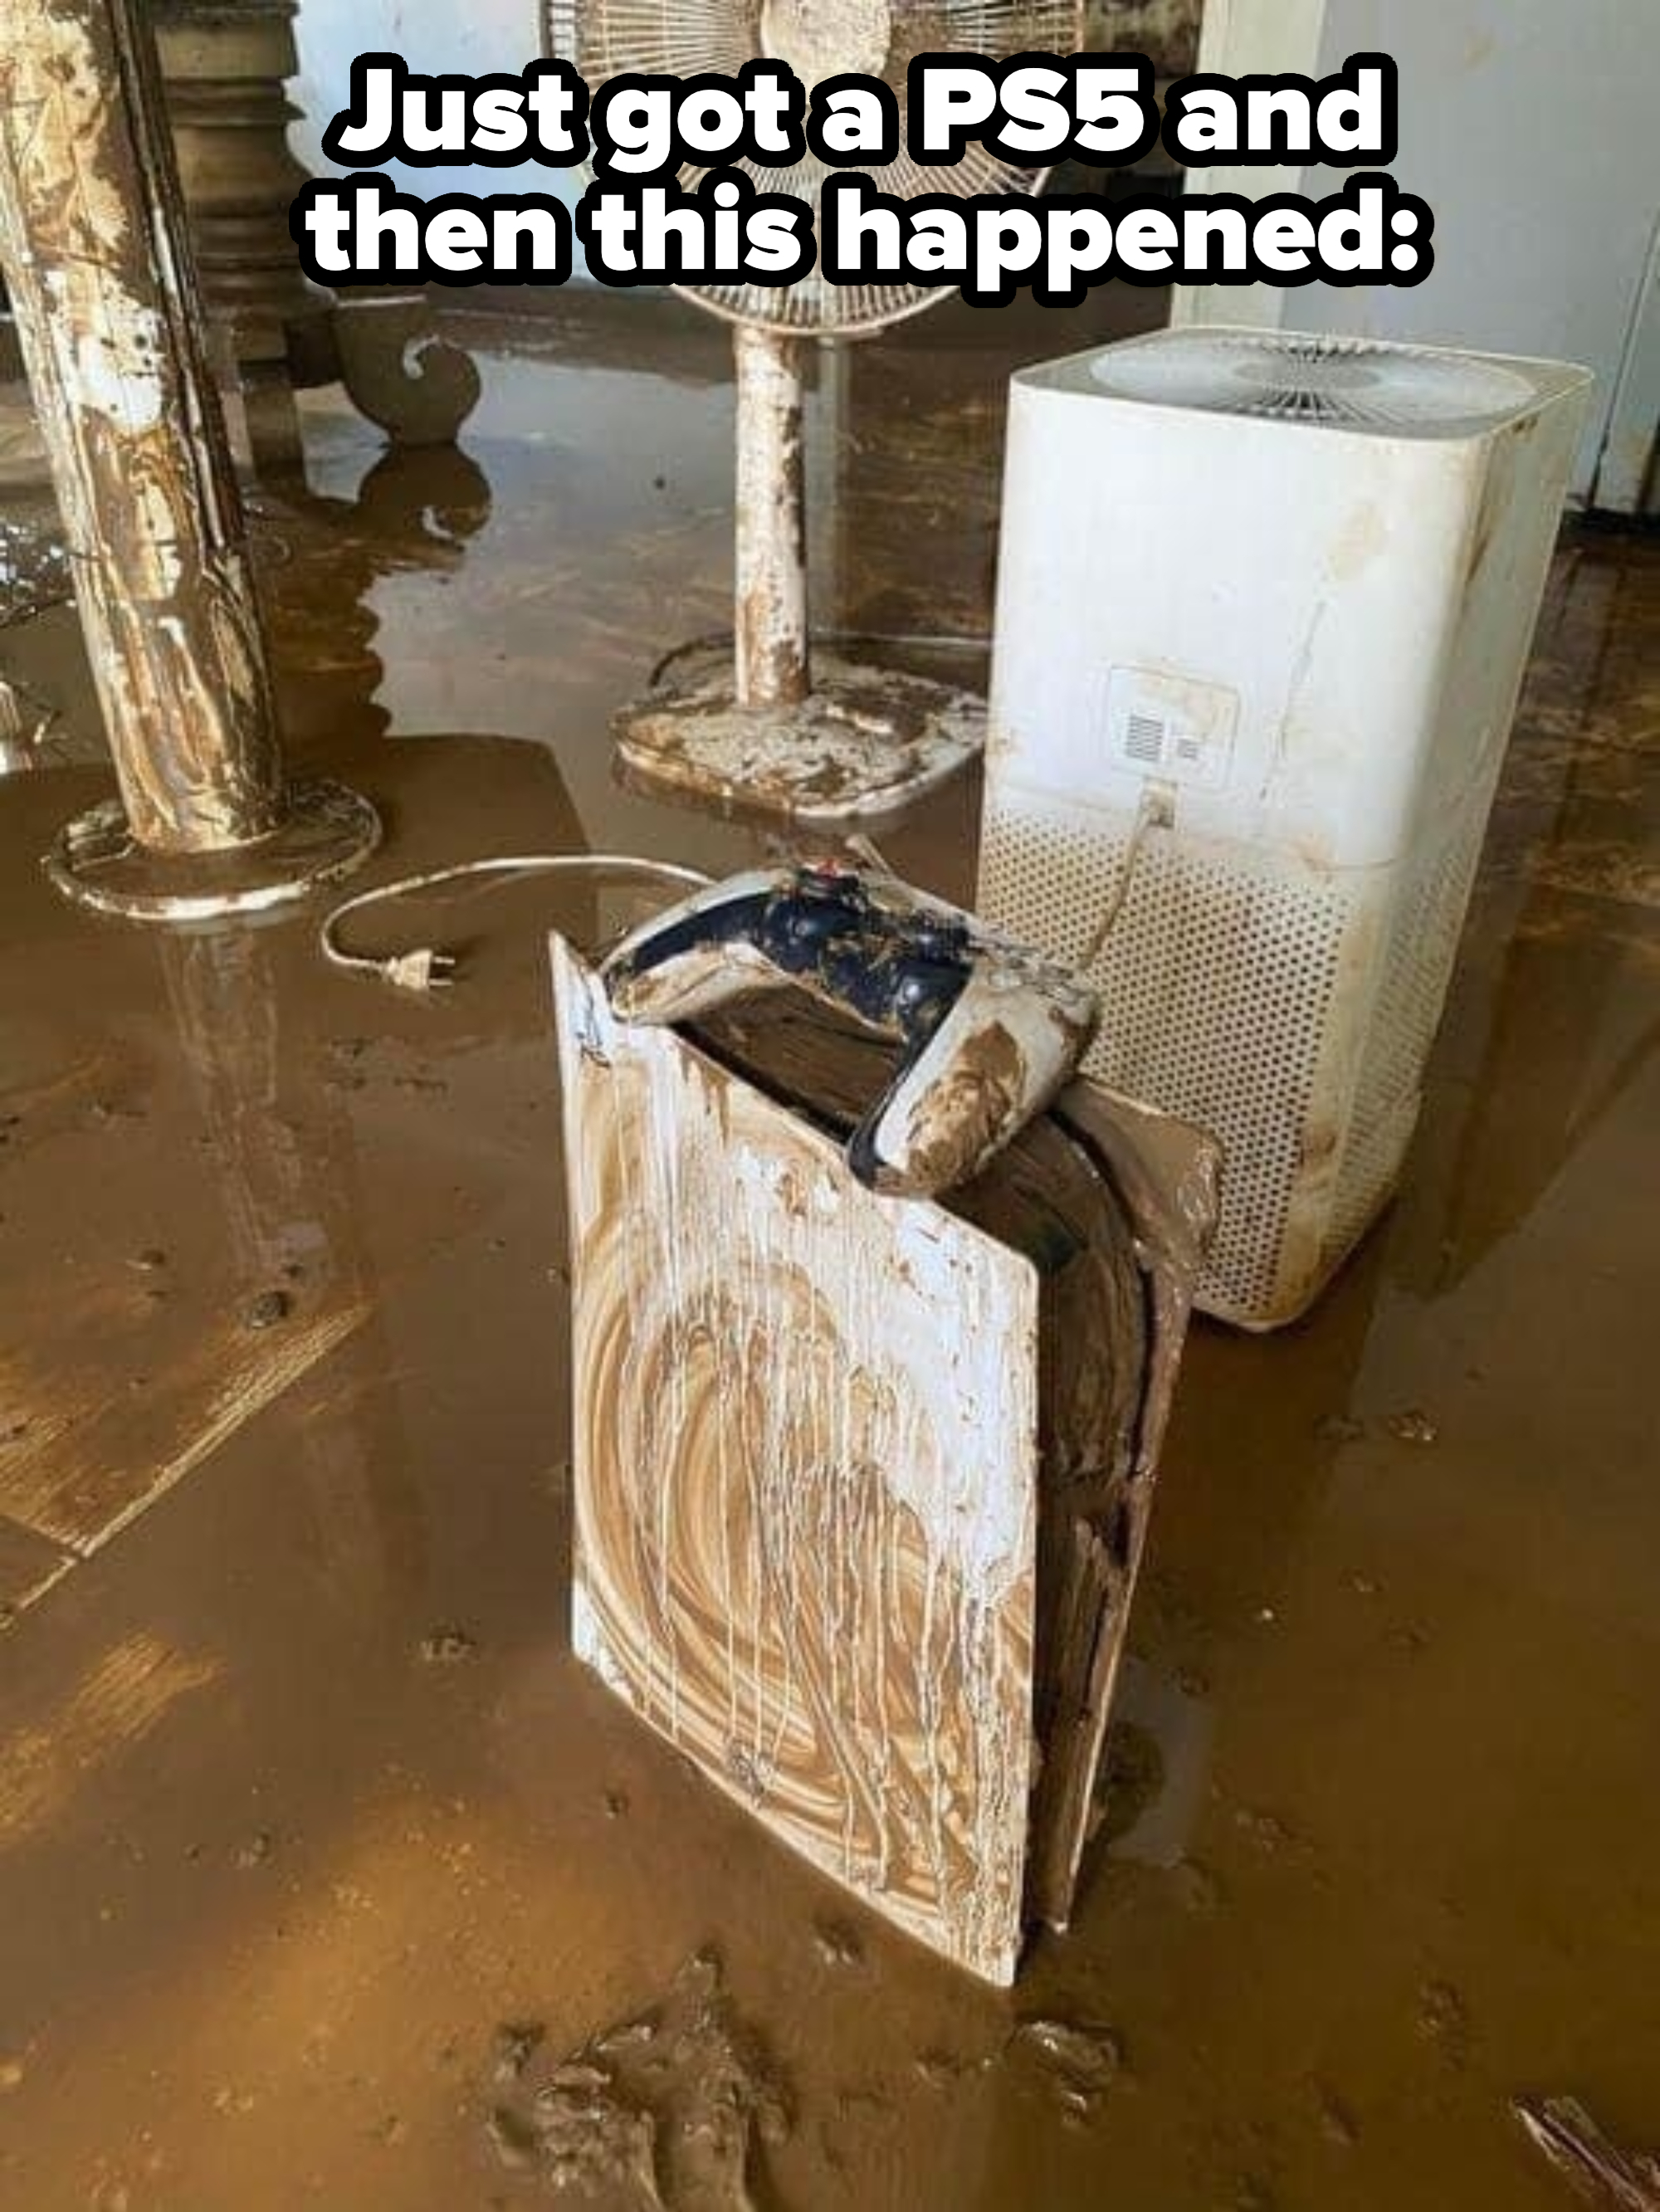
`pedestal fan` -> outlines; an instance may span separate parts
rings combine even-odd
[[[816,267],[794,284],[686,283],[675,288],[734,325],[737,396],[735,605],[733,644],[672,655],[670,677],[612,720],[620,756],[639,775],[744,808],[821,823],[885,813],[939,782],[981,750],[986,720],[982,699],[933,681],[810,648],[806,571],[801,350],[806,341],[860,338],[950,296],[948,290],[903,282],[835,284]],[[807,88],[849,70],[881,78],[892,88],[904,117],[909,61],[921,54],[1071,52],[1081,45],[1081,0],[547,0],[543,21],[548,52],[574,63],[592,92],[620,74],[732,75],[751,58],[783,61]],[[899,198],[1038,191],[1046,172],[1013,167],[972,143],[955,166],[921,166],[907,152],[866,168],[879,189]],[[794,167],[737,162],[763,190],[787,192],[815,208],[828,168],[810,153]],[[693,165],[678,173],[683,188],[694,191],[707,172]]]

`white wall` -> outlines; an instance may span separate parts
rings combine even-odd
[[[1236,76],[1310,67],[1309,58],[1318,52],[1328,0],[1205,0],[1198,68]],[[1219,165],[1195,173],[1194,189],[1234,192],[1252,199],[1300,187],[1301,169],[1284,167],[1232,168]],[[1277,320],[1264,287],[1233,291],[1233,312],[1198,313],[1196,303],[1211,295],[1196,289],[1189,294],[1185,308],[1179,295],[1177,319],[1225,319],[1260,325]]]
[[[1632,343],[1660,208],[1660,5],[1654,0],[1209,0],[1201,65],[1232,74],[1253,68],[1330,72],[1354,52],[1384,51],[1397,60],[1401,85],[1398,180],[1426,198],[1435,215],[1436,268],[1420,287],[1193,288],[1178,301],[1177,319],[1236,321],[1466,346],[1578,361],[1596,372],[1599,392],[1577,473],[1577,489],[1588,489],[1609,428],[1609,408]],[[1342,173],[1316,167],[1288,178],[1283,171],[1194,172],[1194,189],[1234,189],[1255,197],[1281,187],[1329,193]],[[1660,388],[1636,398],[1660,422]]]
[[[331,118],[350,100],[350,64],[360,52],[398,52],[417,72],[518,70],[541,54],[538,0],[302,0],[295,26],[300,69],[289,90],[302,117],[291,129],[290,140],[299,161],[313,173],[338,173],[321,153],[320,137]],[[574,201],[581,186],[570,172],[540,168],[508,171],[488,167],[414,167],[390,162],[386,169],[400,189],[428,198],[451,191],[544,190]]]

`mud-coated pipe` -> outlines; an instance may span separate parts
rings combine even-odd
[[[153,40],[141,0],[5,0],[0,46],[0,255],[76,575],[80,613],[129,828],[137,844],[160,854],[203,854],[246,844],[277,830],[285,814],[281,756],[266,643],[252,575],[245,520],[214,381]]]
[[[739,704],[749,707],[793,706],[806,696],[810,683],[806,601],[802,397],[799,369],[799,342],[763,329],[739,325],[735,333],[737,396],[735,680]]]

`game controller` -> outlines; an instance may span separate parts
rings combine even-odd
[[[970,1179],[1046,1105],[1073,1074],[1094,1031],[1098,1009],[1094,994],[1075,973],[989,929],[976,919],[895,878],[834,863],[818,863],[746,872],[696,893],[623,939],[601,966],[611,1006],[623,1019],[660,1025],[693,1022],[759,988],[791,983],[901,1048],[896,1074],[847,1142],[847,1161],[866,1187],[898,1194],[933,1195]]]

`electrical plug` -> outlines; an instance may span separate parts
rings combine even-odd
[[[455,956],[431,947],[420,947],[388,957],[377,963],[383,978],[396,988],[417,994],[425,994],[450,987],[458,963]]]

